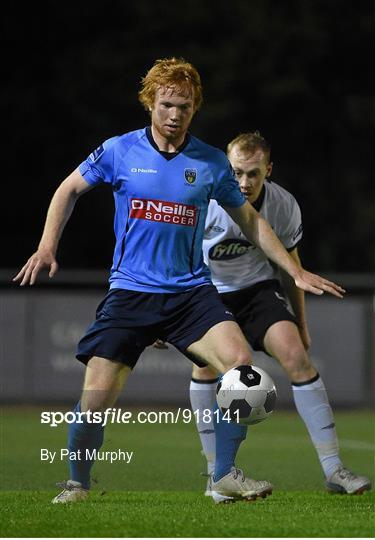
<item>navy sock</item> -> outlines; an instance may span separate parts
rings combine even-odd
[[[94,462],[94,459],[86,459],[86,449],[91,451],[95,449],[99,450],[103,443],[104,433],[104,427],[99,423],[91,423],[83,419],[83,423],[75,422],[70,424],[68,434],[68,450],[81,458],[76,460],[69,459],[70,479],[81,483],[84,489],[90,489],[90,472]],[[81,411],[80,403],[79,401],[73,410],[76,413]]]
[[[223,420],[223,416],[217,405],[214,408],[214,412],[213,416],[214,420],[214,426],[216,438],[216,455],[214,481],[217,481],[230,472],[231,468],[235,466],[235,458],[241,443],[246,438],[247,432],[247,426]]]

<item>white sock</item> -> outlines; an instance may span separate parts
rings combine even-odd
[[[213,474],[215,466],[215,432],[212,417],[212,411],[216,401],[216,390],[218,379],[202,380],[192,379],[190,385],[190,400],[196,423],[203,451],[207,461],[207,474]]]
[[[318,373],[314,378],[304,383],[292,383],[293,394],[296,407],[308,430],[313,443],[315,447],[326,478],[330,477],[336,469],[342,465],[339,455],[339,449],[332,409],[331,409],[328,398],[324,384]]]

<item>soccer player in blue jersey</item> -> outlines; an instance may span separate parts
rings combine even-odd
[[[211,271],[212,279],[226,305],[233,313],[253,349],[263,351],[277,359],[291,382],[294,401],[298,411],[306,426],[316,450],[330,491],[353,494],[360,493],[372,487],[368,478],[354,474],[344,467],[340,458],[334,419],[324,384],[307,351],[311,342],[305,314],[304,292],[298,288],[285,272],[279,272],[259,249],[249,243],[238,226],[214,200],[209,203],[203,247],[204,258]],[[300,208],[292,194],[270,179],[273,165],[270,158],[271,147],[259,132],[241,134],[228,144],[228,157],[233,167],[241,189],[248,200],[270,224],[291,256],[299,263],[298,245],[302,237],[302,225]],[[193,369],[190,394],[193,411],[211,410],[214,405],[218,374],[210,367],[201,368],[195,365]],[[197,425],[210,476],[215,467],[215,434],[212,422],[204,422],[200,419]],[[217,492],[209,479],[207,493],[217,502],[233,501],[233,497],[224,496]],[[285,296],[289,299],[293,313],[289,311]]]
[[[330,293],[341,298],[344,290],[332,282],[306,271],[290,257],[268,224],[254,209],[241,192],[225,154],[192,136],[188,131],[192,118],[202,102],[202,89],[199,74],[193,66],[182,59],[169,58],[156,61],[143,80],[139,99],[151,116],[151,126],[111,138],[98,147],[87,159],[64,180],[55,193],[50,204],[42,237],[38,248],[14,279],[22,285],[34,284],[40,269],[47,267],[51,278],[57,271],[56,253],[59,240],[76,202],[81,195],[99,184],[108,184],[114,193],[116,243],[108,293],[98,308],[95,320],[78,344],[77,358],[87,365],[81,399],[75,407],[75,412],[100,411],[113,406],[127,378],[143,350],[158,338],[170,342],[201,365],[209,364],[222,373],[233,367],[251,363],[251,354],[245,338],[230,311],[225,307],[211,282],[210,273],[203,260],[202,243],[209,199],[215,198],[239,225],[247,237],[293,278],[296,286],[316,294]],[[272,491],[272,485],[266,481],[256,481],[239,474],[234,465],[235,454],[245,433],[232,432],[233,423],[217,422],[217,453],[219,466],[216,480],[222,479],[225,493],[236,493],[243,498],[263,496]],[[92,460],[70,461],[70,479],[53,503],[73,502],[86,498],[89,490]],[[103,426],[86,421],[71,424],[68,437],[68,448],[73,452],[100,449],[103,439]]]

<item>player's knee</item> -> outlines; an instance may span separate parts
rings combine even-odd
[[[108,408],[113,406],[115,399],[113,397],[111,392],[86,388],[83,392],[81,398],[81,411],[86,412],[89,410],[93,412],[102,412]]]
[[[308,356],[305,350],[302,345],[297,344],[295,345],[291,345],[281,359],[281,363],[284,369],[287,373],[290,379],[296,381],[303,380],[309,378],[312,370],[314,369]]]
[[[229,370],[230,369],[243,365],[250,365],[251,363],[251,356],[250,351],[244,350],[239,350],[228,358],[224,360],[223,365],[223,372],[225,372]]]

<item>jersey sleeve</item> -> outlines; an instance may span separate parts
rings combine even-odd
[[[216,200],[221,206],[233,207],[234,208],[242,206],[246,201],[245,197],[241,192],[233,170],[229,162],[224,153],[221,153],[218,160],[218,165],[215,176],[214,188],[212,194],[212,198]]]
[[[285,209],[285,220],[286,226],[281,230],[280,230],[278,235],[280,240],[288,251],[292,251],[297,245],[300,241],[302,237],[303,231],[301,211],[299,206],[297,202],[293,196],[291,196],[289,203]]]
[[[113,183],[115,174],[115,143],[118,137],[114,137],[107,140],[92,152],[79,166],[79,170],[84,179],[91,185],[95,185],[103,182],[106,183]]]

